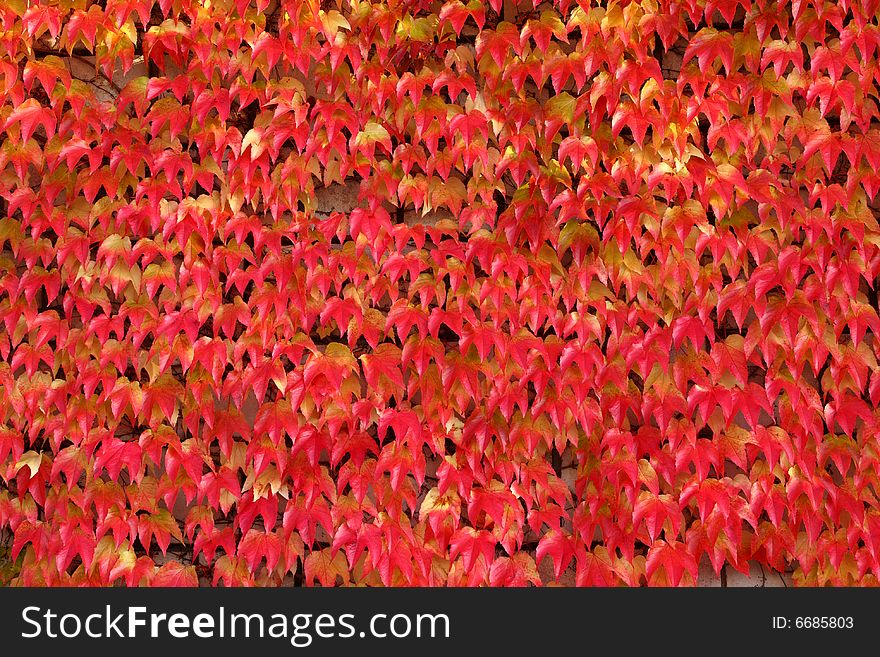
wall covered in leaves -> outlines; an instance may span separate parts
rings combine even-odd
[[[0,579],[23,585],[694,585],[700,565],[748,571],[750,563],[791,575],[797,584],[876,584],[880,573],[880,381],[878,331],[880,143],[880,3],[827,0],[439,1],[416,0],[5,0],[0,7]]]

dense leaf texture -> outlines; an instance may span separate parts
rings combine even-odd
[[[366,584],[371,585],[692,584],[702,564],[793,572],[796,583],[874,584],[880,576],[878,286],[880,239],[875,203],[880,184],[880,3],[825,0],[470,2],[319,0],[5,0],[0,8],[0,539],[16,566],[2,570],[18,584]]]

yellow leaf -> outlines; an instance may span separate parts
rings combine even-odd
[[[378,142],[385,144],[390,148],[390,135],[386,129],[376,121],[368,121],[355,140],[357,145],[364,144],[372,144]]]
[[[457,508],[459,504],[459,496],[455,491],[450,489],[446,494],[441,496],[437,487],[433,487],[426,495],[420,507],[420,515],[426,515],[435,512],[443,512],[451,508]]]
[[[257,158],[262,154],[265,149],[262,142],[263,130],[256,128],[251,128],[243,138],[241,147],[242,153],[249,145],[251,148],[251,158]]]
[[[20,17],[23,16],[28,7],[30,3],[26,0],[6,0],[5,5],[11,9],[14,14]]]
[[[130,19],[121,26],[120,30],[132,44],[136,44],[138,39],[137,38],[137,30],[133,20]]]
[[[545,105],[546,111],[548,116],[562,121],[566,123],[571,123],[574,118],[574,114],[577,103],[576,99],[565,91],[550,98]]]
[[[350,349],[344,344],[336,342],[332,342],[326,346],[324,354],[326,357],[339,363],[347,365],[352,368],[356,366],[356,360]]]
[[[42,455],[32,450],[31,450],[24,453],[17,463],[15,465],[15,471],[16,473],[25,466],[29,468],[31,478],[38,474],[42,461]]]
[[[319,17],[325,29],[330,35],[335,35],[341,27],[350,31],[351,26],[345,17],[341,15],[338,11],[334,10],[327,12],[321,10],[319,13]]]

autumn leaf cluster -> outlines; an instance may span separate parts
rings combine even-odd
[[[694,585],[701,564],[749,572],[750,564],[793,574],[796,584],[876,584],[880,573],[879,333],[880,3],[827,0],[640,0],[521,2],[517,0],[7,0],[0,5],[0,545],[14,563],[5,578],[23,585],[641,585]]]

